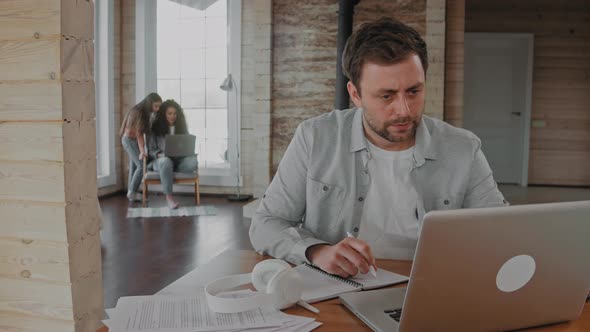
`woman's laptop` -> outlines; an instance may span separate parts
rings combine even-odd
[[[503,331],[567,321],[576,319],[581,313],[590,288],[590,201],[513,206],[509,207],[437,211],[430,212],[425,216],[407,289],[390,289],[342,294],[340,298],[344,305],[376,331]]]
[[[168,157],[182,157],[195,155],[195,142],[196,138],[194,135],[186,134],[179,135],[167,135],[165,138],[165,148],[164,154]]]

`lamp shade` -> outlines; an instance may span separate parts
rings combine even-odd
[[[221,89],[225,91],[229,91],[233,89],[233,80],[231,74],[228,74],[228,75],[224,80],[220,86],[220,90]]]
[[[180,4],[186,6],[202,11],[205,10],[217,1],[218,0],[170,0],[172,1]]]

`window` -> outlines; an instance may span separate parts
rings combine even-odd
[[[116,184],[115,155],[114,107],[113,92],[113,24],[112,18],[113,8],[113,0],[96,1],[95,6],[94,22],[95,26],[95,55],[94,59],[95,75],[96,119],[97,174],[98,186],[103,187]]]
[[[168,0],[158,0],[151,3],[146,1],[137,8],[138,31],[136,53],[143,52],[143,58],[137,62],[146,70],[145,78],[137,77],[146,81],[137,83],[146,87],[140,96],[147,94],[150,87],[159,93],[163,99],[174,99],[184,108],[189,132],[197,137],[196,152],[198,154],[201,183],[208,185],[236,185],[237,162],[239,117],[240,67],[241,1],[231,0],[202,0],[190,1]],[[233,79],[233,88],[229,91],[221,90],[220,86],[230,73]],[[150,59],[154,53],[155,59]]]
[[[217,1],[204,10],[180,4],[171,0],[158,0],[157,5],[157,37],[156,41],[157,53],[157,91],[166,99],[171,98],[179,102],[184,109],[189,131],[197,137],[197,152],[201,168],[229,168],[228,153],[228,124],[227,93],[218,87],[228,74],[227,57],[227,1]]]

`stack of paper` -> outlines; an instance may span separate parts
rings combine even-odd
[[[322,324],[311,318],[289,315],[273,309],[257,309],[245,312],[229,314],[225,313],[216,313],[209,310],[203,290],[196,295],[188,296],[166,295],[123,297],[119,299],[115,308],[105,310],[110,318],[102,322],[109,328],[109,332],[189,332],[212,331],[240,331],[244,330],[270,332],[278,331],[301,332],[309,332]],[[241,291],[228,294],[233,297],[243,296],[252,291]]]

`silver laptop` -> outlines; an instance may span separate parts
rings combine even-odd
[[[194,135],[186,134],[179,135],[167,135],[165,138],[165,148],[164,154],[169,157],[182,157],[195,155],[195,142],[196,138]]]
[[[350,293],[339,296],[342,303],[375,331],[503,331],[567,321],[576,319],[581,313],[590,289],[590,201],[582,201],[492,208],[434,211],[425,216],[407,289],[403,288]]]

